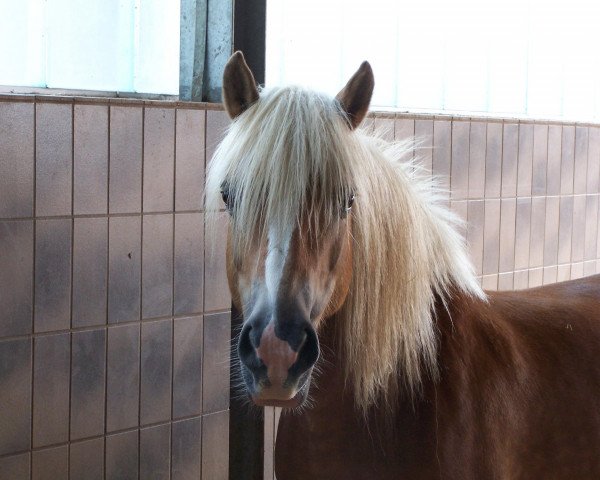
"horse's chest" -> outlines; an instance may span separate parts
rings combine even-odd
[[[333,480],[349,479],[374,480],[401,480],[405,478],[436,478],[437,472],[435,462],[424,461],[429,455],[429,445],[420,441],[404,445],[401,440],[386,438],[378,429],[363,423],[354,412],[350,414],[341,409],[322,416],[308,414],[300,415],[283,415],[280,420],[276,448],[276,471],[278,480],[314,479]]]

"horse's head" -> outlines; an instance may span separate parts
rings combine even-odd
[[[244,322],[239,338],[238,351],[244,383],[255,404],[294,407],[302,404],[307,396],[312,370],[319,357],[318,329],[321,322],[341,308],[348,294],[352,276],[352,211],[355,189],[348,144],[353,130],[360,124],[367,112],[374,84],[372,71],[368,63],[363,64],[335,99],[298,88],[281,89],[259,94],[253,76],[239,51],[231,57],[224,71],[223,96],[226,110],[235,121],[212,161],[208,176],[207,191],[219,189],[230,218],[227,258],[228,279],[234,303],[243,312]]]

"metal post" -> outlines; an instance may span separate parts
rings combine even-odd
[[[180,62],[179,95],[180,99],[186,101],[202,101],[202,87],[204,74],[207,21],[207,0],[181,0],[180,15]]]

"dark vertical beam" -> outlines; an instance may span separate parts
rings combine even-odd
[[[229,480],[258,480],[263,478],[264,468],[263,464],[264,446],[264,410],[261,408],[248,406],[248,401],[240,395],[239,378],[236,372],[232,372],[230,386],[229,475]],[[236,346],[237,334],[241,328],[243,319],[239,311],[232,305],[231,337],[232,341],[232,357],[236,355]],[[236,368],[237,358],[232,358],[232,369]]]
[[[266,0],[239,0],[235,1],[234,18],[234,50],[241,50],[258,84],[265,84],[265,63],[266,41]]]

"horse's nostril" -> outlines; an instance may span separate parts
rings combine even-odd
[[[250,333],[251,335],[252,325],[246,324],[241,331],[240,336],[238,343],[238,355],[241,361],[249,367],[259,368],[260,362],[256,354],[256,350],[252,342]]]
[[[309,324],[304,331],[305,336],[302,341],[298,350],[298,357],[296,362],[292,366],[289,371],[290,374],[295,376],[301,374],[313,366],[319,358],[319,344],[316,333],[313,327]]]

